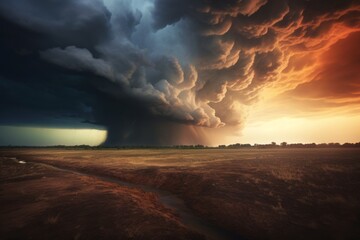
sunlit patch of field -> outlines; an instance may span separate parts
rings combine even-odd
[[[86,150],[28,149],[26,150],[2,150],[1,155],[16,157],[25,161],[42,162],[85,172],[115,177],[125,181],[147,185],[175,193],[183,199],[195,214],[229,230],[251,239],[360,239],[360,150],[356,149],[216,149],[177,149],[145,150]],[[46,221],[55,222],[60,221],[61,215],[55,220],[56,216],[51,216]],[[29,171],[29,177],[36,171]]]

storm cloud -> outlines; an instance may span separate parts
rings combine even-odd
[[[282,82],[284,74],[303,70],[298,62],[307,54],[323,51],[339,40],[360,29],[360,4],[356,1],[309,1],[227,0],[223,1],[203,0],[136,0],[132,1],[98,0],[65,0],[57,1],[20,0],[0,3],[1,38],[1,76],[0,80],[2,124],[47,124],[101,127],[108,129],[107,145],[148,144],[161,145],[202,143],[211,144],[205,134],[212,128],[242,128],[247,107],[258,100],[262,90],[270,85]]]

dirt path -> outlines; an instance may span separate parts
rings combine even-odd
[[[183,200],[177,196],[169,192],[157,189],[146,185],[136,184],[119,180],[119,179],[111,177],[89,173],[62,167],[51,164],[40,162],[32,161],[28,163],[31,163],[36,164],[57,170],[85,176],[89,177],[93,177],[103,181],[108,182],[119,184],[119,185],[136,189],[139,189],[145,192],[154,193],[157,195],[160,202],[162,204],[167,208],[170,208],[180,219],[182,224],[191,230],[192,230],[206,236],[210,240],[240,240],[245,239],[236,234],[225,230],[208,222],[205,220],[193,214],[189,208],[185,204]],[[12,159],[20,164],[26,164],[27,162],[25,160],[12,157]]]

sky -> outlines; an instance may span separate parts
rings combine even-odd
[[[0,2],[0,145],[75,145],[79,144],[116,146],[121,145],[156,145],[199,144],[212,145],[238,143],[301,142],[307,143],[338,142],[360,142],[360,48],[360,1],[316,0],[223,0],[56,0],[52,1],[30,0]]]

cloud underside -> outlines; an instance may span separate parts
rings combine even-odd
[[[108,144],[171,144],[191,142],[206,142],[204,130],[196,130],[195,126],[214,128],[242,126],[247,106],[257,101],[262,90],[276,85],[282,92],[293,91],[292,96],[319,97],[325,92],[333,94],[333,99],[340,95],[351,99],[358,98],[360,92],[354,91],[353,84],[359,79],[354,62],[359,62],[358,58],[345,64],[335,52],[332,57],[335,61],[327,62],[319,57],[334,44],[360,29],[360,4],[356,1],[307,1],[227,0],[223,1],[163,0],[132,1],[68,0],[45,2],[37,0],[19,0],[0,4],[2,31],[1,47],[6,59],[2,59],[0,87],[4,94],[1,98],[4,114],[3,123],[18,121],[28,122],[51,118],[60,124],[63,119],[72,118],[83,123],[105,126],[109,130]],[[332,68],[330,72],[318,70]],[[344,65],[349,76],[344,73]]]

